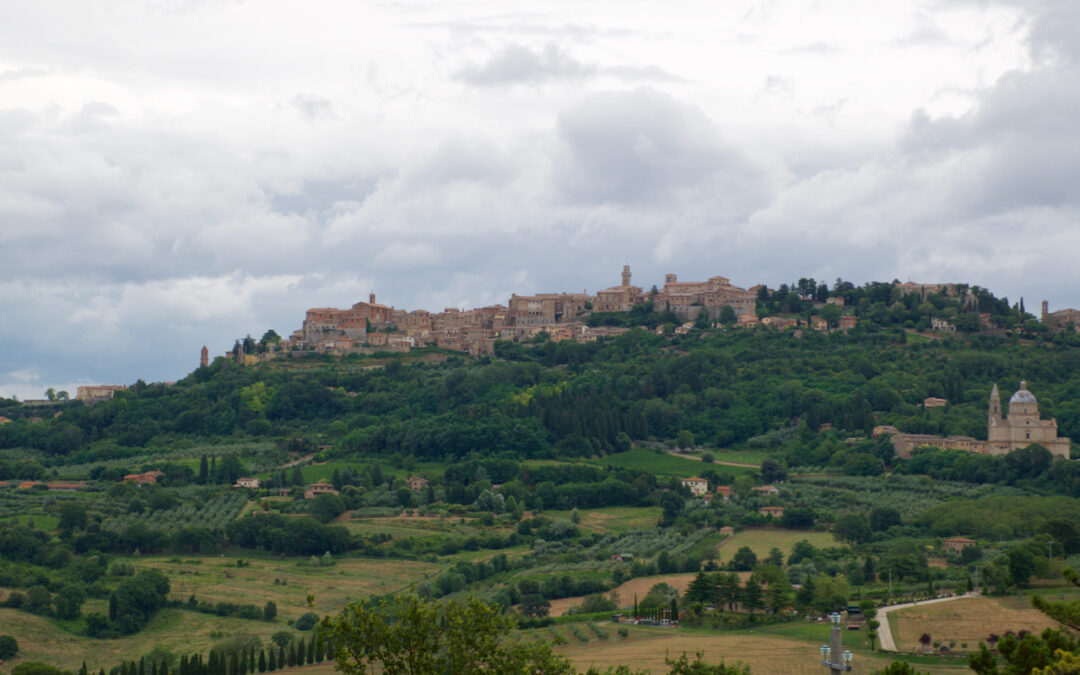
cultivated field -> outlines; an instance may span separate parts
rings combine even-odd
[[[699,631],[632,627],[628,639],[602,641],[594,640],[587,643],[571,640],[556,651],[573,659],[581,669],[594,665],[604,667],[609,665],[626,664],[638,669],[648,669],[657,674],[666,673],[665,656],[677,657],[685,652],[692,658],[697,651],[703,651],[705,660],[711,662],[725,661],[731,663],[740,660],[750,665],[753,674],[818,675],[823,672],[816,643],[772,635],[762,632],[714,633]],[[854,673],[869,673],[888,664],[890,659],[859,653],[852,664]],[[605,628],[614,629],[614,624],[606,624]]]
[[[130,560],[135,566],[158,569],[170,578],[170,598],[186,601],[193,593],[199,601],[226,602],[255,605],[262,608],[267,601],[275,601],[280,618],[293,620],[308,610],[306,595],[314,595],[313,611],[320,615],[338,612],[346,603],[374,594],[383,594],[403,589],[411,584],[434,576],[446,566],[437,564],[411,561],[339,558],[333,567],[300,566],[298,559],[244,558],[245,567],[236,567],[238,557],[196,557],[168,558],[161,556],[134,558]]]
[[[1022,604],[1017,598],[1000,599],[983,597],[979,598],[968,598],[921,607],[917,606],[890,613],[889,619],[898,650],[914,651],[920,646],[918,639],[925,632],[935,641],[956,642],[955,649],[962,649],[961,644],[967,641],[969,650],[976,649],[979,641],[984,641],[992,633],[1001,635],[1010,630],[1017,632],[1021,630],[1039,632],[1048,627],[1057,627],[1056,623],[1030,606],[1030,602],[1024,596]]]
[[[704,464],[698,460],[682,458],[665,452],[660,454],[646,449],[635,449],[607,456],[598,461],[600,465],[635,469],[659,475],[675,476],[684,478],[694,476],[709,467],[718,474],[734,476],[753,473],[754,469],[745,467],[735,467],[717,464]]]
[[[690,583],[696,575],[691,573],[681,574],[640,577],[630,580],[615,588],[616,600],[619,607],[632,607],[635,596],[640,600],[645,597],[652,587],[661,583],[665,583],[679,591],[680,595],[684,594]],[[551,608],[550,615],[555,616],[563,616],[571,606],[582,604],[583,596],[558,599],[551,601]],[[749,577],[749,573],[740,573],[741,578]]]
[[[579,510],[580,521],[578,525],[580,529],[589,532],[620,534],[627,532],[655,528],[663,511],[660,507],[606,507],[597,509]],[[571,511],[562,511],[551,510],[544,511],[542,515],[556,519],[570,519]]]
[[[20,651],[18,658],[4,664],[5,668],[16,665],[23,661],[41,661],[75,672],[84,660],[92,673],[103,667],[107,670],[125,660],[136,660],[158,645],[180,653],[200,652],[205,655],[213,644],[240,634],[254,634],[266,645],[272,633],[289,628],[282,622],[273,623],[215,616],[176,609],[163,609],[137,635],[110,640],[101,640],[75,635],[62,629],[51,620],[12,609],[0,609],[0,624],[4,633],[17,636]]]
[[[770,550],[775,547],[781,550],[785,556],[789,555],[795,543],[806,540],[816,547],[821,548],[838,545],[831,533],[812,531],[788,530],[773,528],[753,528],[740,531],[732,536],[726,537],[719,543],[717,550],[721,557],[730,558],[740,547],[747,546],[760,558],[767,556]]]

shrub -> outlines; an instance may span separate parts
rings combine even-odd
[[[307,612],[299,617],[294,624],[294,628],[297,630],[303,631],[312,630],[318,621],[317,615],[312,612]]]
[[[11,675],[65,675],[64,671],[50,665],[38,662],[24,662],[12,668]]]

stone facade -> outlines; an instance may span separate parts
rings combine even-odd
[[[903,433],[891,426],[879,426],[874,429],[873,436],[890,435],[896,456],[904,459],[910,458],[914,449],[921,447],[933,447],[945,449],[955,449],[980,454],[1002,455],[1037,443],[1045,447],[1056,457],[1070,458],[1070,439],[1057,436],[1057,420],[1040,420],[1037,400],[1027,388],[1027,382],[1021,382],[1020,388],[1010,399],[1008,413],[1003,416],[998,386],[994,385],[989,397],[987,442],[966,436],[941,437],[928,434]]]
[[[729,280],[722,276],[714,276],[703,282],[678,282],[676,274],[670,273],[665,275],[665,285],[653,301],[657,311],[671,311],[681,318],[696,318],[696,314],[704,307],[712,320],[718,318],[720,307],[731,306],[737,315],[754,314],[756,307],[757,288],[745,289],[731,285]]]
[[[92,405],[95,403],[112,399],[116,392],[126,390],[127,386],[117,385],[94,385],[90,386],[79,386],[75,397],[86,405]]]
[[[1070,308],[1049,312],[1049,304],[1045,299],[1042,303],[1041,322],[1046,325],[1057,330],[1064,330],[1070,328],[1080,331],[1080,310]]]
[[[1043,445],[1055,456],[1069,458],[1070,450],[1070,439],[1057,436],[1058,427],[1056,419],[1044,420],[1040,419],[1037,400],[1027,387],[1027,383],[1022,381],[1019,388],[1010,399],[1007,416],[1002,417],[1000,397],[996,383],[993,388],[990,396],[988,422],[988,454],[999,455],[1037,443]]]

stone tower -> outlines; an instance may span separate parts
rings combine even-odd
[[[989,416],[992,426],[995,420],[1002,418],[1000,396],[997,384],[995,383],[990,394],[989,401]]]
[[[1043,299],[1041,309],[1041,322],[1046,323],[1049,314],[1048,307],[1048,301]]]
[[[631,282],[631,273],[629,265],[624,265],[623,268],[621,278],[622,276],[622,286],[626,287],[630,286]]]
[[[209,362],[208,348],[205,344],[201,350],[201,354],[200,363],[202,367],[208,366]]]

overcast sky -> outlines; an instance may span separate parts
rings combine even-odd
[[[1074,0],[870,2],[864,0],[511,2],[281,2],[273,0],[89,0],[82,2],[0,0],[0,394],[39,398],[47,387],[179,379],[196,367],[202,344],[218,355],[244,334],[291,333],[311,306],[348,306],[375,290],[381,302],[408,309],[505,303],[510,293],[594,290],[617,284],[622,264],[631,263],[638,286],[661,285],[665,271],[690,281],[720,274],[743,286],[800,278],[978,283],[1035,311],[1044,297],[1055,308],[1080,305],[1080,34],[1080,4]]]

